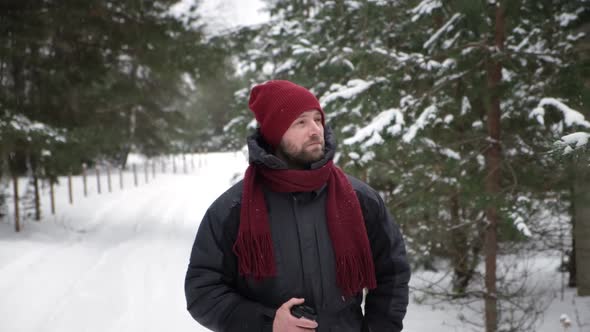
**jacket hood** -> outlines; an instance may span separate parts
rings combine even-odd
[[[263,165],[272,169],[288,169],[287,163],[276,156],[273,153],[272,147],[264,140],[260,132],[260,129],[257,130],[247,138],[247,142],[249,157],[249,163]],[[329,161],[333,159],[336,151],[337,143],[333,134],[333,132],[329,126],[325,126],[324,130],[325,150],[324,157],[320,160],[311,164],[309,169],[317,169],[324,165]]]

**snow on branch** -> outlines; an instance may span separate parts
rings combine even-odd
[[[456,13],[449,19],[450,20],[446,23],[437,31],[424,43],[423,48],[427,49],[431,47],[434,42],[439,39],[439,38],[442,34],[451,30],[452,30],[453,26],[454,23],[459,20],[462,16],[460,13]]]
[[[422,142],[424,143],[429,147],[448,158],[453,159],[460,161],[462,159],[460,154],[452,149],[443,147],[432,140],[427,138],[422,138]]]
[[[426,126],[431,119],[435,118],[436,114],[438,110],[435,105],[430,105],[423,111],[415,122],[415,123],[410,126],[407,132],[403,137],[403,140],[408,143],[412,141],[415,137],[418,131],[426,127]]]
[[[569,134],[562,137],[559,141],[555,142],[555,146],[559,149],[563,149],[563,154],[566,155],[576,150],[581,149],[586,146],[590,146],[588,143],[590,139],[590,133],[582,132],[574,132],[576,133]]]
[[[318,54],[324,50],[326,50],[325,49],[317,45],[313,45],[309,47],[302,45],[298,44],[294,44],[292,47],[293,51],[292,52],[293,55],[312,54]]]
[[[530,238],[531,236],[532,238],[532,234],[528,226],[522,217],[518,217],[514,220],[514,224],[519,231],[525,236]]]
[[[544,125],[545,106],[551,106],[563,113],[564,123],[567,127],[578,126],[586,128],[590,128],[590,122],[586,120],[583,114],[571,108],[562,102],[554,98],[543,98],[535,109],[531,112],[530,117],[535,119],[542,125]],[[554,145],[557,150],[562,150],[564,155],[566,155],[585,147],[590,147],[588,143],[590,140],[590,133],[579,131],[561,137],[561,139],[555,142]]]
[[[582,132],[576,132],[562,137],[561,140],[565,143],[571,146],[575,146],[577,148],[581,147],[587,144],[590,138],[590,133]]]
[[[356,131],[354,136],[346,139],[342,142],[346,145],[352,145],[364,141],[368,138],[370,139],[362,145],[365,147],[376,144],[381,144],[383,140],[379,133],[395,119],[396,125],[403,125],[404,121],[403,115],[399,109],[394,108],[383,111],[379,114],[366,126]]]
[[[59,130],[52,127],[46,124],[39,122],[30,120],[29,118],[21,114],[15,114],[5,123],[0,125],[0,134],[6,131],[9,132],[13,131],[23,133],[29,141],[32,135],[39,135],[49,137],[56,141],[62,142],[66,142],[66,139]]]
[[[277,65],[276,69],[274,71],[275,73],[279,73],[286,72],[290,70],[296,65],[296,61],[290,57],[283,62]]]
[[[541,33],[541,30],[538,28],[533,28],[526,37],[516,46],[515,47],[511,46],[507,47],[517,52],[520,52],[523,48],[529,44],[530,40],[533,35]]]
[[[424,15],[430,15],[435,9],[443,7],[442,6],[442,2],[439,0],[423,0],[422,2],[412,9],[411,8],[410,13],[414,14],[414,15],[411,20],[414,22]]]
[[[563,113],[564,121],[565,125],[570,127],[574,125],[578,125],[583,127],[590,128],[590,122],[586,120],[583,114],[571,108],[562,102],[554,98],[542,98],[537,107],[531,112],[530,117],[533,118],[533,117],[542,125],[544,125],[545,106],[551,106]]]
[[[584,11],[584,8],[580,7],[575,12],[571,13],[562,13],[558,15],[556,15],[556,19],[560,22],[560,26],[562,27],[566,27],[572,22],[576,21],[579,17]]]
[[[384,81],[384,78],[379,78],[372,81],[367,81],[360,79],[354,79],[349,81],[346,86],[344,86],[337,84],[333,84],[330,89],[330,90],[334,92],[329,92],[320,98],[320,103],[324,106],[338,99],[351,99],[370,88],[373,84]]]

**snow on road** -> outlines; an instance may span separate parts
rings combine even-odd
[[[184,278],[193,240],[203,214],[212,201],[227,188],[234,177],[243,174],[247,162],[241,153],[213,153],[194,162],[202,166],[183,174],[180,166],[177,174],[170,174],[172,169],[169,164],[167,174],[157,174],[156,178],[135,187],[130,173],[125,176],[125,190],[120,190],[114,178],[113,193],[106,193],[106,184],[102,184],[103,194],[98,195],[94,177],[88,179],[88,197],[83,197],[79,178],[75,179],[75,197],[73,206],[67,202],[66,179],[61,179],[62,184],[57,189],[57,215],[51,216],[46,187],[43,192],[43,221],[25,221],[20,233],[15,233],[12,224],[0,221],[0,332],[79,332],[208,331],[193,320],[185,309]],[[555,271],[560,259],[547,257],[541,263],[545,268],[535,275],[549,286],[548,293],[556,296],[536,332],[563,331],[558,318],[565,313],[575,321],[568,332],[590,331],[590,298],[577,298],[574,291],[566,289],[563,302],[559,298],[561,275]],[[443,304],[432,305],[418,304],[411,299],[404,331],[434,331],[449,332],[478,330],[461,324],[457,318],[461,314],[470,314],[461,308]],[[432,280],[440,277],[424,272],[414,273],[412,284],[416,285],[425,278]]]
[[[245,170],[245,162],[231,154],[217,154],[209,157],[207,168],[188,175],[158,174],[154,181],[136,188],[80,199],[72,207],[66,204],[58,205],[58,214],[54,218],[45,210],[46,218],[39,223],[28,221],[20,233],[14,233],[12,225],[0,223],[0,331],[192,331],[207,330],[198,326],[185,309],[183,283],[192,243],[199,223],[207,207],[228,186],[231,175]],[[67,195],[61,187],[57,195]]]

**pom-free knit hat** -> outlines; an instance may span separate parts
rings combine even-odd
[[[316,110],[320,111],[322,118],[322,124],[325,125],[324,113],[316,97],[309,91],[305,88],[289,81],[283,80],[272,80],[255,86],[251,91],[249,101],[249,106],[259,124],[262,137],[273,147],[278,146],[284,134],[296,118],[305,111]]]

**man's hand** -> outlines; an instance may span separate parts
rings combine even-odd
[[[291,307],[304,303],[304,299],[298,298],[292,298],[286,302],[277,309],[273,323],[273,332],[310,332],[315,331],[318,325],[317,322],[309,320],[305,318],[297,318],[291,315]]]

